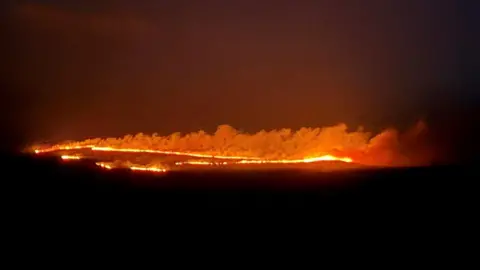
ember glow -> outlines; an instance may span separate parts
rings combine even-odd
[[[109,164],[101,162],[97,162],[96,165],[102,168],[107,169],[113,169],[113,167]]]
[[[168,170],[167,169],[161,166],[148,166],[132,165],[128,165],[126,164],[122,166],[118,166],[121,168],[125,168],[129,169],[133,171],[140,171],[155,172],[159,173],[160,172],[165,172]],[[102,162],[97,162],[96,165],[102,168],[107,169],[109,169],[118,168],[110,163]]]
[[[197,166],[215,166],[273,164],[287,164],[320,163],[324,161],[380,166],[399,166],[409,165],[410,157],[404,154],[405,150],[402,145],[404,141],[411,142],[412,136],[417,136],[425,130],[425,125],[420,122],[411,130],[404,134],[392,129],[388,129],[374,136],[360,128],[355,131],[348,131],[347,126],[343,124],[321,128],[302,128],[296,131],[285,129],[267,131],[263,130],[254,134],[242,133],[227,125],[221,125],[214,134],[209,134],[203,131],[195,132],[183,135],[175,133],[168,136],[146,135],[140,133],[136,135],[127,135],[122,138],[96,138],[45,147],[33,147],[34,152],[38,154],[47,153],[53,154],[68,151],[88,151],[100,153],[124,154],[146,154],[156,156],[175,156],[182,158],[194,157],[198,160],[188,160],[176,161],[171,165],[179,168],[186,165]],[[145,166],[131,163],[118,165],[111,163],[96,162],[98,166],[108,169],[120,167],[138,171],[165,172],[169,170],[168,166],[159,162]],[[81,159],[79,155],[64,155],[61,159]]]

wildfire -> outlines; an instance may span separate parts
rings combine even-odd
[[[375,136],[359,127],[356,131],[349,131],[345,124],[319,128],[302,128],[296,131],[285,129],[267,131],[263,130],[254,134],[242,133],[227,125],[220,125],[215,133],[209,134],[203,131],[190,133],[183,136],[179,133],[175,133],[168,136],[146,135],[140,133],[136,135],[127,135],[122,138],[99,138],[56,145],[46,148],[34,148],[35,154],[66,151],[85,150],[94,152],[139,153],[155,154],[167,156],[178,156],[198,158],[200,160],[178,161],[172,166],[180,167],[185,165],[204,166],[223,166],[239,164],[291,164],[312,163],[326,161],[332,161],[380,166],[402,166],[410,164],[410,157],[404,155],[406,148],[401,144],[405,142],[412,149],[416,145],[411,142],[425,130],[425,125],[420,121],[411,131],[401,134],[396,130],[388,129]],[[168,171],[164,165],[146,166],[124,164],[120,167],[127,167],[135,171],[142,171],[163,172]],[[119,167],[115,164],[97,163],[101,168],[110,169]],[[82,159],[80,156],[63,155],[62,160]]]
[[[217,165],[240,164],[288,164],[309,163],[321,161],[340,161],[350,163],[354,161],[350,158],[346,157],[338,157],[331,155],[324,155],[316,157],[309,157],[302,159],[272,159],[272,160],[253,157],[212,155],[184,152],[178,152],[154,150],[142,149],[121,148],[103,147],[77,147],[73,148],[69,147],[63,147],[59,146],[59,147],[46,150],[35,150],[35,153],[43,153],[61,150],[82,149],[89,149],[93,151],[135,153],[151,153],[169,155],[188,156],[205,158],[218,159],[237,160],[232,162],[220,162],[198,161],[194,161],[176,162],[175,164],[180,166],[183,165]],[[80,159],[80,156],[62,155],[61,158],[66,160],[69,159]]]
[[[351,158],[341,157],[337,157],[330,155],[326,155],[318,157],[312,157],[303,159],[265,160],[249,158],[245,159],[243,157],[231,156],[225,156],[215,157],[218,159],[228,159],[232,161],[216,161],[194,160],[176,162],[173,164],[177,167],[188,165],[201,166],[220,166],[244,164],[290,164],[309,163],[321,161],[340,161],[348,163],[354,162]],[[96,165],[102,168],[110,170],[118,167],[127,168],[133,171],[162,172],[167,172],[166,167],[161,164],[154,166],[147,166],[133,165],[129,163],[122,164],[121,166],[116,166],[111,163],[103,162],[97,162]],[[158,153],[165,154],[166,151],[147,150],[135,149],[121,149],[101,147],[91,147],[91,151],[125,152],[134,153]],[[82,156],[74,155],[62,155],[61,160],[78,160],[82,159]],[[54,149],[68,150],[75,149],[84,149],[78,147],[74,148],[58,147]],[[175,155],[190,156],[192,153],[175,152]],[[41,151],[35,151],[35,153],[45,153],[45,150]],[[211,158],[211,155],[201,155],[206,157]]]
[[[309,163],[321,161],[340,161],[348,163],[354,162],[351,158],[336,157],[331,155],[324,155],[324,156],[301,159],[293,160],[261,160],[243,159],[240,157],[225,157],[233,161],[214,161],[194,160],[174,162],[174,165],[180,167],[186,165],[215,166],[245,164],[290,164]],[[134,171],[164,172],[168,171],[163,165],[151,166],[143,166],[124,164],[120,167],[128,168]],[[138,151],[136,149],[107,149],[111,152],[130,152],[137,153],[146,152],[142,150]],[[82,156],[72,155],[63,155],[60,157],[64,160],[78,160],[82,159]],[[112,169],[116,167],[109,163],[101,162],[97,162],[96,165],[105,169]],[[178,155],[187,156],[189,155],[178,152]],[[107,151],[106,147],[98,151]]]

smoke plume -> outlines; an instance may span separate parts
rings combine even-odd
[[[220,125],[214,133],[210,134],[204,131],[193,132],[188,134],[174,133],[167,136],[160,136],[156,134],[148,135],[141,133],[134,135],[127,135],[122,138],[96,138],[67,144],[73,146],[87,146],[170,151],[191,152],[215,155],[255,157],[265,159],[296,159],[327,155],[350,157],[356,162],[368,165],[389,166],[400,166],[425,165],[429,163],[430,159],[423,137],[427,130],[426,125],[422,122],[418,122],[414,127],[402,133],[394,129],[388,129],[374,136],[371,132],[365,132],[361,126],[356,131],[348,131],[347,125],[343,124],[320,128],[302,128],[298,130],[280,129],[267,131],[262,130],[254,134],[243,133],[228,125]]]

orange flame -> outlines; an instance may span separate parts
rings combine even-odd
[[[190,165],[206,166],[211,165],[246,164],[287,164],[310,163],[325,161],[335,161],[368,165],[385,166],[399,165],[404,166],[411,163],[410,157],[405,156],[405,153],[413,153],[412,149],[416,148],[413,141],[425,129],[425,125],[421,122],[414,127],[415,132],[407,132],[407,136],[403,136],[397,131],[393,129],[388,129],[374,136],[360,128],[352,132],[347,130],[347,126],[343,124],[321,128],[302,128],[296,131],[286,129],[263,131],[253,134],[242,133],[227,125],[221,125],[214,134],[209,134],[203,131],[195,132],[181,136],[179,132],[166,136],[159,136],[155,134],[150,136],[140,133],[134,136],[128,135],[122,138],[98,138],[64,144],[60,144],[47,148],[37,148],[33,151],[38,154],[51,152],[87,149],[91,151],[105,152],[144,153],[183,156],[215,160],[213,161],[190,161],[178,162],[175,166]],[[402,145],[402,137],[405,142],[409,149]],[[138,170],[148,170],[142,167]]]
[[[340,161],[350,163],[354,161],[351,158],[345,157],[338,157],[331,155],[324,155],[317,157],[310,157],[302,159],[282,159],[278,160],[274,159],[271,160],[267,159],[263,159],[256,157],[232,156],[213,155],[187,152],[167,151],[144,149],[120,148],[106,147],[76,146],[78,147],[64,146],[55,147],[44,149],[39,149],[35,150],[35,154],[44,153],[55,151],[64,150],[89,149],[93,151],[112,152],[137,153],[151,153],[169,155],[187,156],[205,158],[235,160],[241,160],[233,163],[242,164],[288,164],[309,163],[321,161]],[[184,165],[188,164],[193,165],[226,165],[229,163],[223,162],[223,163],[203,161],[188,161],[186,162],[177,162],[176,165]],[[65,160],[70,159],[78,159],[82,158],[78,156],[62,155],[61,158]]]

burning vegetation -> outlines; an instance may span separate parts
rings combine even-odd
[[[288,164],[313,163],[325,161],[351,163],[373,166],[405,166],[424,165],[428,160],[424,154],[418,151],[420,139],[427,129],[423,122],[419,122],[411,129],[403,133],[393,129],[388,129],[376,135],[364,131],[361,127],[354,131],[348,131],[347,126],[343,124],[320,128],[302,128],[298,130],[284,129],[267,131],[263,130],[254,134],[243,133],[228,125],[220,125],[214,134],[201,131],[186,134],[176,133],[166,136],[161,136],[157,134],[147,135],[141,133],[134,135],[127,135],[122,138],[97,138],[81,141],[57,144],[46,148],[33,147],[34,151],[38,154],[50,152],[65,151],[77,151],[83,149],[89,149],[95,152],[140,153],[168,156],[178,156],[193,157],[198,159],[174,162],[174,166],[179,167],[185,165],[212,166],[220,166],[246,164]],[[130,162],[121,164],[98,162],[97,165],[106,168],[127,167],[133,170],[163,172],[169,169],[163,164],[157,163],[144,166],[134,164]],[[79,155],[63,155],[62,159],[81,159]]]

